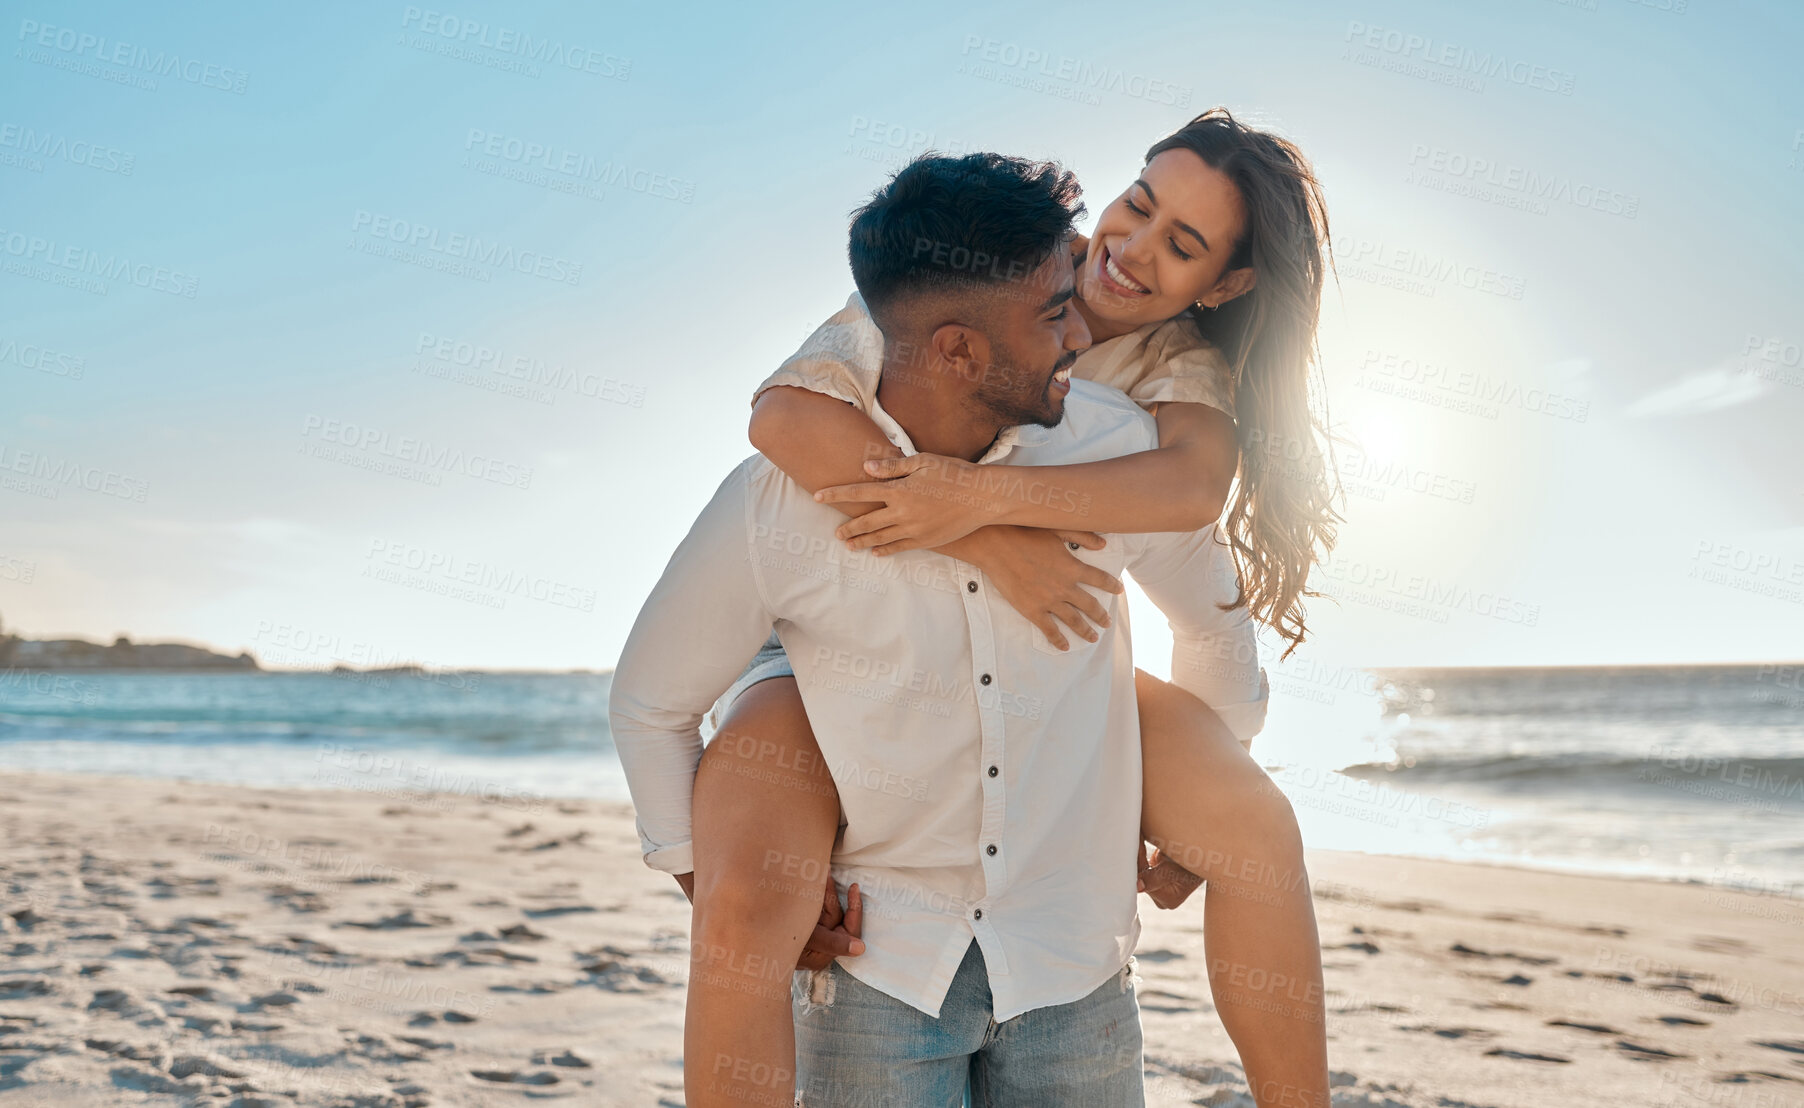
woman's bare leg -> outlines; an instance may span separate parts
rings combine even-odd
[[[840,809],[836,788],[819,752],[794,678],[772,678],[749,687],[737,699],[704,752],[695,781],[693,839],[695,874],[691,964],[684,1039],[686,1099],[691,1108],[760,1105],[792,1106],[795,1053],[790,994],[791,974],[820,914]]]
[[[1211,990],[1224,1026],[1240,1054],[1251,1092],[1259,1105],[1329,1106],[1320,946],[1300,833],[1291,805],[1214,712],[1190,693],[1136,670],[1136,686],[1143,747],[1143,828],[1146,838],[1167,857],[1206,881],[1205,944]]]

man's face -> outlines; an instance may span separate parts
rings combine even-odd
[[[1066,250],[1060,247],[1024,281],[1008,283],[989,293],[993,303],[984,332],[989,344],[989,358],[971,398],[1007,425],[1031,424],[1052,427],[1062,420],[1072,364],[1091,341],[1087,326],[1072,302],[1074,291],[1072,266]]]

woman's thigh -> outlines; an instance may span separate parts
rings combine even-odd
[[[1243,837],[1240,832],[1264,825],[1280,799],[1269,777],[1213,711],[1189,692],[1136,670],[1136,684],[1143,757],[1143,829],[1149,840],[1173,861],[1197,875],[1206,876],[1224,862],[1222,846]]]
[[[697,897],[722,876],[756,877],[767,888],[794,886],[818,902],[825,882],[827,860],[838,825],[840,809],[836,787],[816,743],[793,677],[765,679],[745,689],[732,703],[704,751],[695,779],[693,828]]]

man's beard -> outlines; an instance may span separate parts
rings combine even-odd
[[[993,414],[1006,426],[1029,424],[1050,428],[1059,425],[1064,415],[1064,400],[1056,400],[1051,396],[1052,374],[1073,364],[1077,357],[1076,352],[1067,352],[1050,371],[1043,374],[1027,374],[1000,366],[992,367],[974,396],[974,400]]]

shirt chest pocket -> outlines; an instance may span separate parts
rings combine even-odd
[[[1061,657],[1083,656],[1099,647],[1102,642],[1092,643],[1061,619],[1056,624],[1069,645],[1069,649],[1062,649],[1047,638],[1037,626],[1030,626],[1029,633],[1034,649],[1043,654]],[[1126,554],[1121,536],[1105,536],[1107,543],[1102,550],[1068,549],[1077,560],[1101,570],[1119,580],[1125,572]],[[1121,595],[1080,584],[1081,589],[1096,600],[1107,614],[1111,628],[1117,623],[1121,609]],[[1085,625],[1094,625],[1086,616]],[[1098,632],[1107,630],[1099,627]]]

